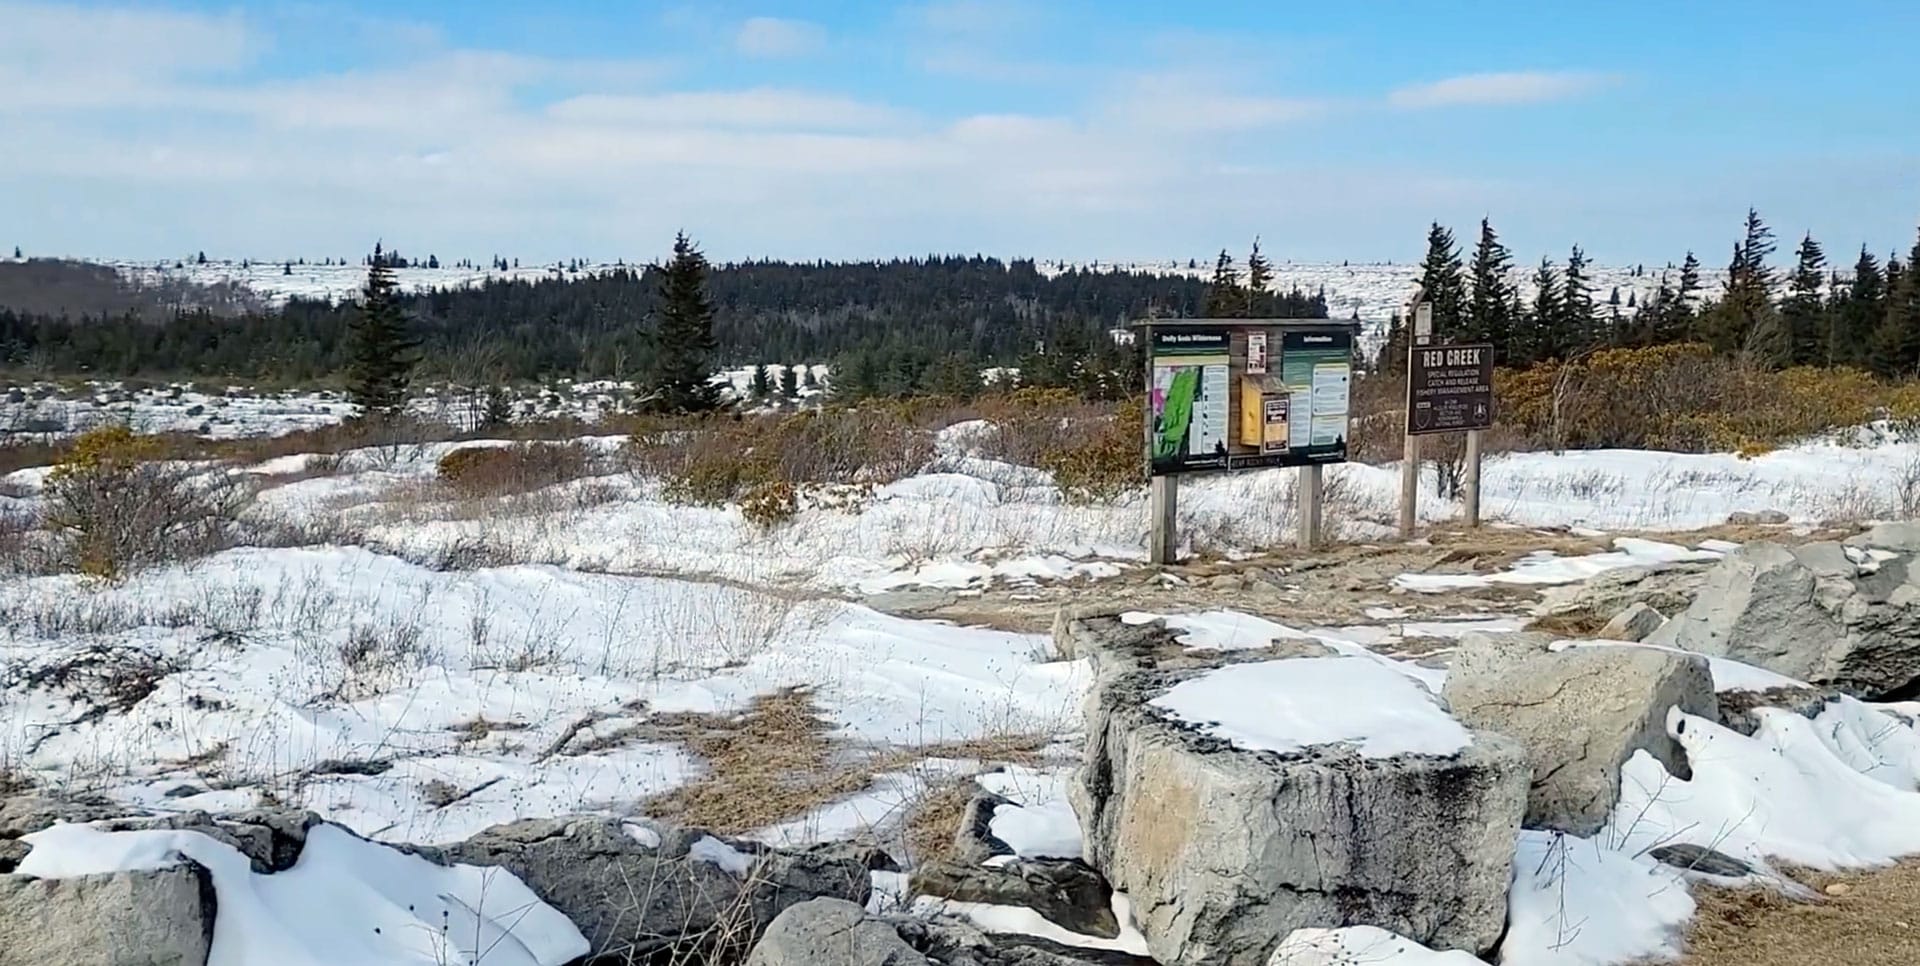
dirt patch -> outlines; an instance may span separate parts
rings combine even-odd
[[[1795,876],[1821,894],[1816,901],[1799,902],[1768,890],[1731,890],[1711,888],[1695,891],[1700,907],[1688,935],[1688,950],[1682,966],[1806,966],[1819,963],[1845,962],[1852,966],[1907,966],[1920,961],[1920,860],[1910,860],[1886,869],[1843,875],[1803,874]]]
[[[643,801],[641,811],[648,816],[729,834],[741,834],[802,817],[822,806],[869,788],[880,773],[906,771],[927,758],[973,759],[986,763],[1039,764],[1050,738],[1041,735],[1009,734],[962,742],[865,750],[835,744],[827,736],[833,725],[822,717],[808,690],[792,688],[755,698],[746,711],[732,716],[691,713],[658,714],[622,735],[623,739],[680,743],[707,762],[707,772],[689,783]],[[929,788],[943,783],[929,779]]]

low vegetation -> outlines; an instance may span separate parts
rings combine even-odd
[[[45,524],[57,534],[70,567],[84,574],[112,578],[147,566],[203,556],[227,545],[234,535],[236,520],[246,497],[243,488],[226,474],[187,464],[158,460],[159,445],[120,426],[109,426],[82,434],[48,474],[45,489]]]

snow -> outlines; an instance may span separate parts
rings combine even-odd
[[[1075,772],[1069,768],[1039,770],[1018,766],[1008,766],[1004,771],[978,775],[975,781],[986,790],[1007,799],[1011,803],[995,808],[990,825],[991,833],[1014,849],[1016,854],[1025,858],[1083,858],[1082,830],[1068,798],[1068,789]]]
[[[1725,554],[1721,550],[1692,549],[1658,541],[1623,537],[1614,539],[1615,551],[1563,558],[1549,551],[1539,551],[1522,558],[1507,570],[1489,574],[1401,574],[1394,579],[1394,586],[1402,590],[1425,593],[1480,588],[1503,584],[1526,585],[1556,585],[1582,582],[1604,572],[1631,566],[1646,566],[1688,561],[1711,561],[1721,559]]]
[[[711,864],[737,877],[745,877],[753,867],[754,858],[711,836],[705,836],[693,842],[688,851],[690,858]]]
[[[1407,754],[1444,756],[1458,753],[1472,742],[1468,731],[1441,708],[1431,693],[1404,675],[1375,661],[1354,657],[1292,659],[1227,666],[1181,682],[1149,703],[1175,718],[1248,750],[1286,753],[1328,744],[1351,744],[1364,756],[1381,758]]]
[[[1509,899],[1509,925],[1499,961],[1504,966],[1603,966],[1678,956],[1681,932],[1696,907],[1678,870],[1660,865],[1650,858],[1608,846],[1602,838],[1589,839],[1549,832],[1522,830],[1517,846],[1512,889]]]
[[[1483,966],[1482,961],[1466,953],[1455,951],[1436,952],[1389,931],[1374,926],[1355,926],[1336,929],[1308,928],[1295,930],[1281,943],[1267,962],[1267,966],[1351,966],[1357,964],[1388,966]]]
[[[1130,902],[1123,892],[1113,893],[1112,909],[1121,926],[1120,936],[1111,939],[1074,933],[1048,920],[1030,908],[955,901],[923,896],[916,898],[910,908],[914,914],[926,916],[945,914],[965,918],[986,932],[1034,936],[1063,945],[1092,950],[1123,952],[1138,956],[1148,956],[1146,940],[1132,920]]]
[[[1606,641],[1601,640],[1555,641],[1549,648],[1556,651],[1577,647],[1629,647],[1644,648],[1691,656],[1705,657],[1717,692],[1736,691],[1763,691],[1775,688],[1809,688],[1807,683],[1754,665],[1710,655],[1700,655],[1682,649],[1645,643]]]
[[[590,946],[570,920],[543,902],[509,871],[462,865],[443,867],[322,825],[311,830],[298,862],[289,870],[269,875],[254,874],[247,858],[230,846],[195,832],[163,831],[103,832],[86,826],[59,825],[25,837],[32,848],[17,873],[52,878],[171,867],[183,856],[209,869],[217,901],[209,966],[332,966],[343,963],[442,966],[449,962],[484,962],[490,966],[558,966],[588,953]]]

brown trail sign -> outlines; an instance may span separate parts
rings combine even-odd
[[[1425,435],[1490,429],[1493,423],[1493,347],[1489,344],[1417,346],[1410,351],[1408,379],[1407,434]]]

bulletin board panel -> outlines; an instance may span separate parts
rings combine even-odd
[[[1153,476],[1345,462],[1347,458],[1350,399],[1357,326],[1323,321],[1198,319],[1150,321],[1137,328],[1147,347],[1146,458]]]

